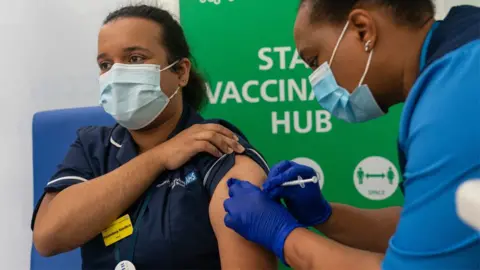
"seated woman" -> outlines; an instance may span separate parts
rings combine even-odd
[[[101,71],[100,81],[101,103],[105,110],[115,118],[118,124],[113,127],[89,127],[81,129],[64,160],[45,188],[45,194],[35,211],[32,223],[35,247],[42,256],[51,256],[81,247],[83,269],[113,269],[122,262],[133,263],[137,269],[276,269],[276,260],[271,254],[225,227],[223,202],[228,196],[226,181],[230,178],[251,179],[255,185],[261,185],[266,177],[268,166],[237,128],[221,120],[205,120],[197,113],[205,97],[205,84],[193,69],[189,59],[191,55],[182,29],[167,11],[149,6],[141,5],[124,7],[110,14],[106,19],[99,35],[97,60]]]

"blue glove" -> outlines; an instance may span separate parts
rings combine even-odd
[[[268,194],[273,199],[283,198],[290,212],[300,223],[306,226],[314,226],[326,222],[331,215],[332,212],[330,204],[325,200],[322,194],[318,183],[306,183],[302,188],[300,185],[283,187],[282,185],[286,182],[297,180],[299,176],[303,179],[308,179],[317,176],[316,172],[311,168],[307,166],[301,165],[291,161],[283,161],[273,167],[269,173],[268,178],[263,186],[263,191]]]
[[[256,243],[272,251],[285,263],[284,254],[284,246],[287,236],[295,229],[301,226],[283,205],[273,200],[259,188],[247,182],[234,179],[230,179],[227,183],[229,190],[229,196],[231,197],[224,202],[224,207],[227,214],[224,221],[227,227],[235,231],[249,241]]]

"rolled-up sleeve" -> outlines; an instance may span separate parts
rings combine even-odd
[[[238,155],[244,155],[250,158],[262,168],[267,175],[269,172],[269,166],[264,158],[247,139],[240,130],[231,124],[223,120],[215,119],[204,121],[204,123],[210,123],[221,124],[235,133],[239,139],[239,143],[245,148],[245,152],[241,154],[234,153],[230,154],[226,154],[217,159],[201,158],[198,162],[202,172],[200,173],[204,176],[203,183],[204,187],[206,188],[210,196],[213,196],[217,186],[228,172],[235,166],[235,157]],[[205,156],[205,154],[199,156]]]
[[[204,185],[207,189],[210,195],[212,196],[216,188],[225,175],[234,167],[235,163],[235,156],[240,154],[233,153],[231,154],[225,155],[220,158],[210,166],[205,176]],[[240,143],[246,148],[245,152],[240,155],[245,155],[251,159],[261,167],[268,176],[269,168],[267,163],[261,154],[255,150],[252,146],[245,141],[240,139]]]
[[[87,158],[83,149],[81,141],[78,138],[70,147],[68,152],[62,163],[58,167],[56,173],[52,176],[50,180],[47,184],[45,188],[45,192],[58,192],[70,186],[90,180],[93,176],[92,171]]]

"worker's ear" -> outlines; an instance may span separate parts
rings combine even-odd
[[[183,88],[184,87],[188,84],[190,74],[191,66],[191,61],[187,58],[185,58],[181,60],[176,64],[175,64],[172,70],[178,75],[179,84],[178,86]]]
[[[350,23],[354,28],[357,33],[357,40],[362,43],[364,48],[366,52],[370,52],[375,47],[377,38],[377,30],[375,22],[369,12],[363,9],[355,9],[349,14],[349,19]]]

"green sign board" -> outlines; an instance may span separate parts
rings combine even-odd
[[[335,119],[317,104],[308,80],[311,71],[298,56],[293,40],[293,26],[298,6],[298,1],[260,0],[180,0],[180,17],[198,67],[208,81],[209,104],[202,114],[208,118],[223,118],[238,126],[246,135],[250,141],[265,157],[270,165],[288,159],[312,166],[319,174],[323,192],[329,201],[344,203],[364,208],[379,208],[402,204],[402,196],[397,184],[401,181],[396,145],[401,107],[392,108],[387,116],[362,124],[348,124]]]

